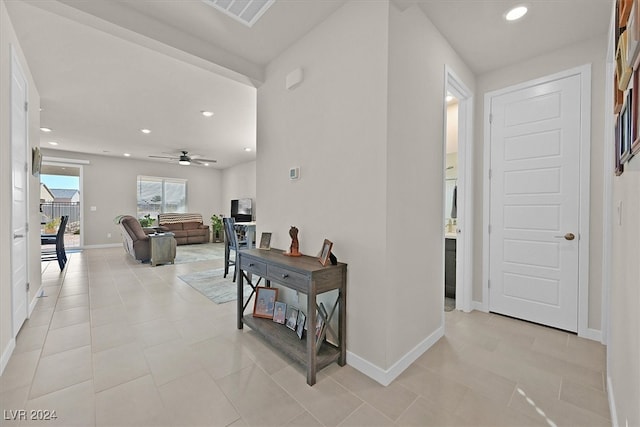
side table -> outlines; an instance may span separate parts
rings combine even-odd
[[[149,234],[150,241],[151,265],[155,266],[159,264],[174,263],[176,252],[176,241],[174,237],[174,233],[166,232],[168,233],[163,233]]]

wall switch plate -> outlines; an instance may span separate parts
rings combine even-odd
[[[300,168],[298,167],[293,167],[295,168],[290,168],[289,174],[289,178],[290,180],[294,180],[299,179],[300,175]]]
[[[97,211],[97,207],[95,206],[91,206],[90,209],[92,211]]]
[[[107,238],[111,238],[112,237],[111,233],[107,233]]]

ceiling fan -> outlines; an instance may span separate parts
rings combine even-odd
[[[151,155],[147,157],[154,158],[160,158],[165,159],[176,160],[181,165],[189,165],[192,163],[200,164],[203,165],[208,166],[209,163],[216,163],[218,160],[200,158],[199,156],[195,155],[193,157],[188,155],[188,151],[184,150],[181,150],[181,154],[173,156],[157,156]]]

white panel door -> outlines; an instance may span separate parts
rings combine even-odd
[[[27,244],[27,202],[28,170],[27,150],[28,146],[27,137],[27,82],[13,52],[12,58],[11,79],[11,148],[12,170],[12,220],[11,224],[12,232],[11,266],[12,272],[12,331],[15,338],[28,314],[27,282],[28,278],[27,259],[28,255]]]
[[[491,311],[575,332],[578,324],[578,240],[580,199],[579,174],[581,115],[581,82],[578,74],[506,93],[492,98],[491,103],[490,227],[489,306]]]

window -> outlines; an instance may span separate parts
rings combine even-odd
[[[181,179],[142,176],[138,176],[137,181],[137,210],[138,218],[142,217],[149,213],[153,219],[159,213],[165,213],[169,212],[182,213],[187,212],[187,180]]]

